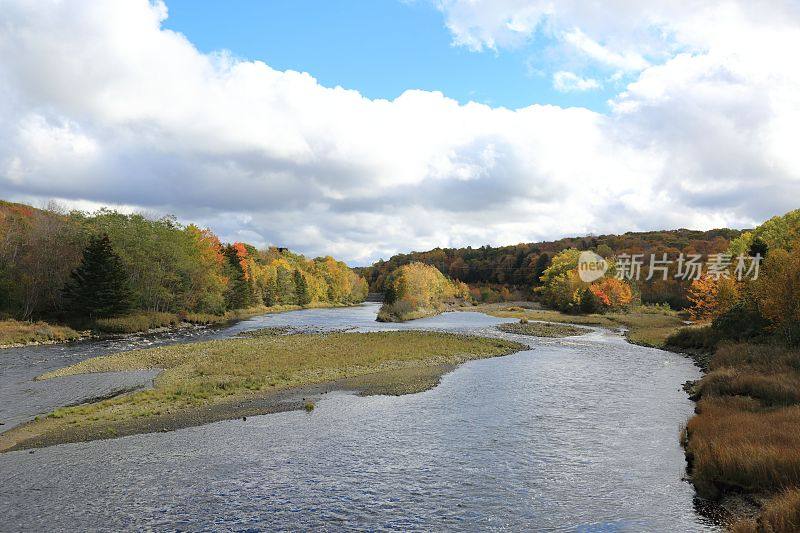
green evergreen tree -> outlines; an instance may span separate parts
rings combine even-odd
[[[544,272],[550,264],[550,258],[547,253],[543,253],[538,256],[534,267],[533,274],[533,283],[537,285],[542,285],[542,276]]]
[[[114,251],[106,234],[101,237],[94,237],[85,249],[81,263],[72,273],[63,290],[68,309],[73,315],[94,318],[119,316],[130,310],[132,298],[128,275],[119,256]]]
[[[277,278],[278,298],[280,303],[284,305],[292,305],[297,304],[297,300],[296,289],[293,276],[289,270],[281,266],[277,267]]]
[[[224,255],[228,258],[226,272],[229,279],[228,287],[225,294],[226,305],[228,309],[239,309],[246,308],[253,305],[253,291],[240,262],[236,250],[233,246],[229,245],[225,248]]]
[[[277,284],[275,280],[270,280],[264,288],[263,293],[263,298],[265,306],[274,306],[279,303],[278,296],[278,289]]]
[[[308,289],[307,282],[299,269],[295,269],[294,274],[294,281],[297,300],[299,305],[305,306],[311,303],[311,298]]]

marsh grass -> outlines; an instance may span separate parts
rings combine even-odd
[[[800,351],[772,344],[721,343],[709,364],[710,371],[695,387],[700,400],[697,406],[697,415],[686,424],[685,446],[691,465],[692,479],[700,495],[714,498],[730,492],[743,492],[771,496],[757,519],[743,519],[733,526],[733,531],[750,532],[771,532],[798,531],[800,512],[800,371]]]
[[[66,326],[57,326],[49,324],[45,322],[27,322],[10,319],[0,321],[0,346],[8,346],[41,342],[60,342],[76,340],[82,337],[82,334]]]
[[[387,370],[458,364],[467,360],[504,355],[524,347],[520,344],[504,340],[431,332],[378,332],[374,333],[354,333],[267,335],[169,346],[121,353],[89,359],[72,366],[47,373],[38,379],[48,379],[84,373],[151,369],[165,369],[154,381],[154,389],[129,394],[95,403],[58,409],[41,422],[40,432],[57,431],[59,427],[144,418],[190,407],[195,407],[239,397],[303,385],[326,382]]]
[[[723,398],[709,397],[701,400],[698,405],[698,414],[687,423],[687,451],[691,460],[693,481],[701,496],[716,498],[728,491],[741,491],[753,493],[773,492],[800,485],[800,435],[797,430],[800,425],[800,405],[765,411],[760,410],[750,402],[730,402]]]
[[[734,533],[795,533],[800,530],[800,489],[791,489],[783,492],[767,501],[764,506],[761,516],[756,519],[750,518],[739,521],[731,528]]]

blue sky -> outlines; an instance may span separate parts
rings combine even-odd
[[[211,0],[168,0],[169,16],[163,26],[182,33],[203,53],[226,49],[242,59],[260,60],[279,70],[296,70],[311,73],[323,86],[356,89],[369,98],[394,99],[407,89],[438,90],[462,103],[472,100],[498,107],[520,108],[536,103],[585,107],[603,112],[608,108],[606,102],[618,86],[606,82],[601,90],[563,93],[553,89],[552,73],[564,65],[555,64],[554,42],[540,32],[535,33],[527,45],[511,49],[478,52],[452,45],[452,36],[445,26],[442,14],[428,1],[404,2],[397,0],[237,0],[222,2]],[[583,75],[597,74],[583,69]]]

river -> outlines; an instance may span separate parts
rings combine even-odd
[[[669,352],[629,344],[616,332],[598,329],[582,336],[555,340],[503,335],[530,344],[530,349],[509,356],[468,362],[445,376],[439,386],[423,393],[397,397],[361,397],[341,391],[324,395],[312,413],[295,411],[221,422],[183,430],[0,454],[0,531],[82,530],[285,530],[308,529],[434,530],[645,531],[717,531],[717,527],[704,518],[691,485],[685,481],[685,462],[677,434],[694,409],[680,385],[701,375],[690,360]],[[135,347],[227,337],[248,330],[272,325],[357,330],[426,329],[496,334],[495,325],[507,321],[478,313],[456,312],[402,324],[375,323],[377,303],[348,308],[308,310],[253,318],[226,328],[0,351],[0,429],[4,430],[60,405],[149,383],[152,373],[101,375],[74,381],[31,382],[37,374],[92,356]]]

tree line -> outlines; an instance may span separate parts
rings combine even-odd
[[[105,209],[89,214],[77,211],[63,212],[55,206],[39,209],[25,205],[0,201],[0,315],[21,319],[117,316],[130,311],[183,312],[222,314],[227,311],[262,305],[308,305],[321,302],[339,304],[363,301],[367,293],[367,283],[345,264],[330,257],[310,259],[276,247],[260,250],[246,243],[223,244],[210,230],[180,223],[172,216],[153,218],[138,214],[125,214]]]
[[[554,241],[520,244],[500,247],[484,246],[477,248],[436,248],[429,251],[395,255],[388,260],[381,260],[368,267],[357,269],[368,281],[372,292],[383,292],[388,275],[400,266],[414,262],[419,262],[434,266],[451,279],[462,281],[473,287],[473,296],[483,300],[513,298],[521,296],[534,297],[533,289],[543,284],[543,275],[555,256],[566,249],[594,250],[606,257],[621,254],[651,254],[676,256],[681,253],[707,255],[727,251],[732,240],[743,234],[740,230],[718,229],[706,231],[679,229],[669,231],[631,232],[620,235],[607,235],[566,238]],[[665,281],[657,279],[641,282],[637,296],[645,303],[665,303],[678,310],[689,305],[686,295],[689,282],[671,277]]]

